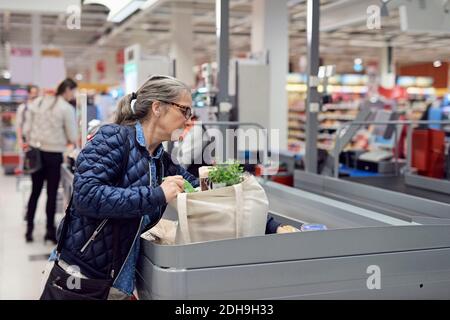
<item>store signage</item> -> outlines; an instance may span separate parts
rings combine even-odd
[[[127,63],[124,68],[124,72],[126,75],[131,73],[135,73],[137,70],[137,65],[134,63]]]
[[[116,56],[116,63],[120,65],[123,65],[125,61],[124,52],[124,51],[125,50],[121,49],[117,51]]]
[[[0,0],[0,12],[8,12],[6,11],[15,12],[24,12],[28,13],[32,12],[35,13],[39,12],[51,15],[52,14],[62,13],[66,13],[67,8],[70,6],[79,6],[81,1],[79,0],[65,0],[51,1],[51,4],[43,5],[43,1],[29,0],[12,1],[10,0]]]
[[[434,79],[431,77],[424,77],[404,76],[399,76],[397,79],[397,85],[401,86],[402,87],[430,87],[433,85]]]
[[[41,52],[41,56],[52,57],[62,57],[63,55],[61,50],[59,49],[42,49]]]
[[[448,3],[445,1],[408,1],[399,7],[400,24],[401,30],[405,32],[434,33],[447,33],[450,29],[450,12],[448,9]]]
[[[15,48],[11,48],[11,54],[12,56],[21,57],[31,57],[33,53],[31,48],[25,48],[13,47]]]

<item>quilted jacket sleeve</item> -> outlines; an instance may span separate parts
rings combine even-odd
[[[177,173],[177,175],[179,175],[183,176],[184,179],[190,182],[192,186],[196,188],[197,187],[199,186],[199,180],[180,165],[178,165],[172,164],[176,167]]]
[[[119,219],[140,217],[145,214],[150,215],[159,215],[158,206],[167,204],[161,187],[153,188],[149,186],[138,186],[123,188],[113,186],[120,180],[123,173],[123,164],[128,151],[126,140],[128,134],[126,129],[117,125],[104,125],[97,133],[91,141],[87,143],[77,159],[76,170],[74,177],[74,206],[78,214],[100,219],[107,218],[115,218]]]
[[[199,180],[180,165],[176,164],[171,160],[170,156],[166,151],[164,155],[165,159],[166,165],[170,166],[169,167],[167,171],[167,175],[169,176],[180,175],[186,180],[190,182],[193,187],[198,187],[199,185]]]

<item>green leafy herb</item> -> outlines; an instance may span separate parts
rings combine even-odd
[[[239,162],[233,161],[226,164],[215,165],[209,173],[208,175],[209,179],[212,183],[225,183],[227,187],[240,183],[242,180],[243,169]]]

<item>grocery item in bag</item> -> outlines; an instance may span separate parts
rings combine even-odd
[[[209,181],[208,176],[209,172],[212,168],[212,166],[203,166],[199,168],[199,178],[201,191],[205,191],[209,189]]]
[[[301,231],[314,231],[327,230],[327,229],[326,225],[320,224],[303,224],[301,227]]]
[[[153,241],[159,244],[166,245],[171,245],[175,244],[176,233],[178,222],[166,219],[161,219],[155,226],[140,236],[146,240]]]

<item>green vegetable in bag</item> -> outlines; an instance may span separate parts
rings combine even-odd
[[[185,179],[184,180],[184,184],[183,186],[185,193],[190,193],[197,192],[197,190],[192,186],[190,182]],[[161,180],[164,181],[166,178],[165,177]]]
[[[184,181],[184,191],[187,193],[192,193],[197,191],[191,184],[189,181],[185,180]]]

